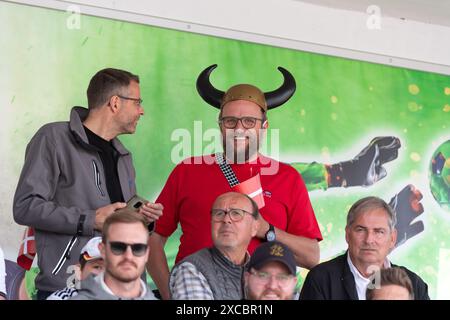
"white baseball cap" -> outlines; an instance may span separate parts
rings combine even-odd
[[[85,262],[96,259],[101,259],[102,257],[99,249],[99,245],[102,241],[102,237],[92,237],[86,244],[82,249],[81,251],[80,258],[80,263]]]

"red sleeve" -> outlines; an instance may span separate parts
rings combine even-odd
[[[305,184],[300,174],[292,168],[293,172],[291,173],[293,176],[291,197],[290,202],[291,204],[289,212],[289,218],[287,230],[288,233],[322,241],[322,237],[314,211],[311,204]]]
[[[155,232],[165,237],[169,237],[177,228],[179,222],[178,205],[179,204],[178,200],[179,186],[181,186],[180,177],[181,163],[174,168],[174,169],[169,176],[161,192],[156,201],[156,203],[161,203],[163,206],[163,213],[161,217],[157,220],[155,228]]]

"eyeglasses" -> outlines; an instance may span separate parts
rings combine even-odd
[[[228,210],[218,209],[212,209],[211,212],[212,217],[213,221],[218,222],[220,222],[224,220],[226,215],[228,214],[231,220],[235,222],[237,222],[243,219],[244,215],[247,214],[253,215],[252,213],[242,209],[241,209],[232,208]]]
[[[288,285],[293,278],[295,276],[288,274],[282,273],[278,274],[274,274],[274,275],[267,272],[257,271],[250,271],[250,275],[251,273],[259,283],[265,285],[269,283],[272,278],[276,278],[275,279],[281,286],[285,286]]]
[[[132,244],[126,244],[128,243],[113,241],[115,242],[109,242],[109,245],[111,249],[111,252],[115,255],[123,255],[129,246],[131,249],[134,256],[139,257],[143,256],[146,252],[148,246],[149,245],[140,243]]]
[[[119,98],[127,100],[131,100],[138,103],[135,103],[139,106],[141,106],[141,105],[143,102],[144,101],[140,98],[135,98],[127,97],[119,95],[117,95]]]
[[[242,126],[246,129],[250,129],[255,127],[257,121],[261,121],[264,119],[261,119],[253,117],[242,117],[240,118],[228,116],[226,117],[222,117],[218,120],[224,125],[225,128],[230,129],[234,129],[237,125],[239,121],[241,122]]]

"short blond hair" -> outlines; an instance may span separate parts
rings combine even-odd
[[[108,232],[111,225],[119,223],[142,223],[143,226],[147,231],[148,223],[143,215],[138,213],[134,210],[127,208],[123,208],[116,211],[107,218],[104,223],[102,231],[102,242],[106,244]]]

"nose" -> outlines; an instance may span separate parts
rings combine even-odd
[[[273,289],[274,289],[278,287],[278,283],[275,276],[271,275],[273,276],[270,276],[269,282],[267,283],[267,287]]]
[[[142,105],[140,105],[139,109],[139,113],[140,115],[144,115],[144,109]]]
[[[365,241],[366,243],[370,244],[374,242],[375,236],[373,231],[369,230],[366,234]]]
[[[133,257],[133,255],[132,250],[130,246],[127,246],[127,247],[123,255],[123,257],[127,258],[128,259],[132,259]]]
[[[246,130],[243,126],[242,123],[242,119],[238,119],[236,126],[234,129],[237,130],[237,129]]]
[[[224,223],[228,223],[231,224],[232,222],[229,212],[227,212],[224,217],[223,220]]]

